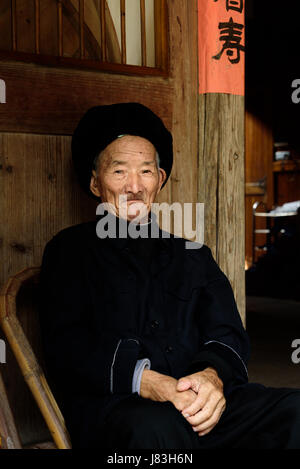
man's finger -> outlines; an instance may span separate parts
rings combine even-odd
[[[198,432],[199,436],[203,436],[208,433],[216,426],[220,419],[225,409],[225,405],[224,407],[223,405],[217,409],[216,410],[209,420],[208,420],[202,424],[192,428],[196,432]]]
[[[215,426],[216,425],[213,425],[204,431],[198,432],[198,436],[201,437],[202,437],[206,435],[212,431]]]
[[[199,410],[199,411],[192,414],[187,419],[189,423],[193,426],[197,426],[209,420],[222,403],[225,403],[225,400],[223,396],[218,394],[215,392],[210,394],[208,398],[204,404]],[[184,410],[183,415],[186,415],[186,410]],[[193,406],[191,404],[190,408]]]
[[[199,393],[197,398],[189,407],[185,408],[182,412],[184,416],[187,415],[191,416],[197,413],[202,409],[204,408],[209,398],[209,397],[213,390],[210,388],[205,387],[207,386],[203,386],[203,388],[201,388],[201,393]]]
[[[177,391],[185,391],[191,388],[191,381],[187,378],[182,378],[178,380],[177,385]]]
[[[221,400],[209,418],[205,418],[204,421],[196,425],[192,426],[194,431],[202,434],[206,434],[213,429],[216,424],[217,424],[221,417],[225,409],[225,402]]]

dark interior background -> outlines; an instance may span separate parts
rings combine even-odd
[[[300,104],[293,103],[291,98],[293,90],[292,85],[293,80],[300,79],[300,54],[299,21],[296,8],[297,2],[289,0],[282,2],[268,2],[260,0],[246,0],[246,109],[271,126],[275,142],[288,142],[296,152],[300,152]],[[283,273],[283,265],[277,264],[274,272],[266,270],[261,274],[259,295],[247,295],[247,328],[252,344],[252,353],[249,365],[249,379],[271,386],[292,387],[300,388],[300,364],[293,363],[291,356],[294,349],[291,345],[293,340],[300,337],[300,287],[299,262],[300,239],[299,232],[295,244],[287,249],[292,261],[287,265],[287,270]],[[278,282],[275,287],[274,278]]]
[[[255,114],[269,118],[273,128],[275,142],[288,142],[294,145],[300,150],[300,137],[299,128],[300,104],[293,104],[291,97],[293,90],[291,86],[293,80],[300,77],[300,54],[299,21],[296,8],[297,2],[290,0],[283,2],[269,2],[258,0],[246,0],[246,107]]]

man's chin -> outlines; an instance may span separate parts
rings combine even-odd
[[[126,219],[131,222],[137,223],[144,223],[148,221],[148,216],[149,212],[148,207],[144,203],[138,202],[134,202],[119,210],[119,216],[122,218]]]

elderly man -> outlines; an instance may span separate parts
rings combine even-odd
[[[238,313],[230,283],[215,262],[207,246],[192,250],[186,248],[185,240],[154,229],[156,222],[150,208],[170,175],[172,164],[172,138],[160,119],[147,108],[134,102],[92,108],[84,115],[74,133],[72,144],[73,161],[80,183],[85,191],[103,203],[107,209],[94,221],[67,228],[56,235],[46,246],[42,263],[40,317],[47,367],[54,391],[65,417],[74,448],[96,447],[122,449],[154,448],[158,449],[235,448],[300,448],[300,391],[290,389],[269,389],[257,384],[248,384],[246,363],[249,355],[249,342]],[[140,236],[130,236],[132,222]]]

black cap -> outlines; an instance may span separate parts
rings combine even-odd
[[[167,177],[163,185],[165,185],[171,172],[173,161],[173,156],[172,135],[166,128],[160,118],[144,105],[137,103],[121,103],[117,104],[98,106],[93,107],[86,112],[80,121],[74,132],[72,140],[72,155],[74,167],[80,184],[89,195],[93,195],[89,189],[91,176],[95,158],[112,142],[121,135],[131,135],[143,137],[152,143],[158,152],[160,160],[160,167],[166,171]]]

